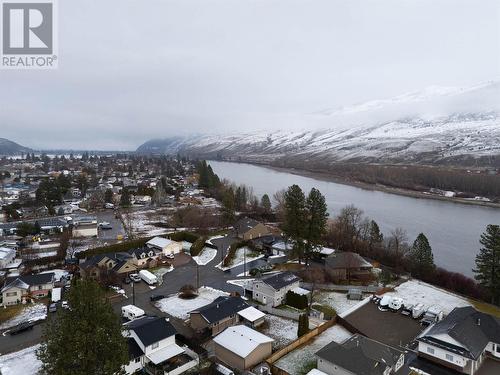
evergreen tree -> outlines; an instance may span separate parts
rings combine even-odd
[[[131,202],[131,197],[129,192],[127,188],[123,188],[122,191],[120,199],[120,205],[124,207],[126,207],[130,206]]]
[[[128,352],[126,339],[122,336],[120,319],[114,312],[104,293],[96,282],[89,280],[75,280],[69,293],[68,300],[70,308],[58,312],[56,316],[49,320],[44,331],[42,342],[37,354],[42,363],[40,374],[47,375],[86,375],[90,374],[103,375],[123,374],[122,366],[128,362]]]
[[[223,225],[228,226],[235,222],[235,197],[234,192],[232,188],[228,188],[224,193],[222,204],[222,215]]]
[[[285,193],[284,199],[285,209],[285,216],[283,226],[283,231],[287,239],[292,240],[294,253],[298,256],[300,263],[304,252],[304,241],[306,222],[306,201],[304,193],[298,185],[291,185]]]
[[[309,322],[308,315],[306,314],[301,314],[299,317],[298,327],[298,331],[297,334],[299,338],[309,332]]]
[[[491,302],[497,305],[500,301],[500,225],[488,225],[485,232],[481,236],[480,242],[482,246],[479,253],[475,259],[476,267],[473,271],[475,274],[475,278],[479,283],[481,285],[487,289],[491,295]]]
[[[372,250],[376,247],[381,245],[383,242],[383,234],[382,234],[378,225],[373,219],[370,223],[369,236],[369,246],[370,250]]]
[[[111,189],[107,189],[105,192],[104,198],[106,203],[113,203],[113,191]]]
[[[432,274],[435,269],[435,265],[433,260],[433,256],[432,249],[426,236],[421,232],[417,237],[412,246],[410,250],[411,269],[413,274],[418,277],[425,278]]]
[[[307,219],[307,223],[305,237],[306,243],[306,250],[305,254],[306,258],[306,264],[307,264],[313,252],[317,250],[323,243],[323,238],[326,233],[326,229],[327,219],[329,215],[327,211],[327,207],[324,196],[317,189],[313,188],[308,195],[306,203]]]
[[[264,194],[261,199],[261,205],[263,209],[265,214],[269,214],[271,212],[272,208],[271,202],[269,196],[266,194]]]

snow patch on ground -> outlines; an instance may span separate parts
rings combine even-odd
[[[38,360],[36,356],[36,351],[39,347],[39,345],[29,347],[20,351],[1,356],[0,357],[0,373],[3,375],[33,375],[37,374],[41,367],[41,361]]]
[[[243,247],[236,250],[235,255],[232,261],[228,267],[223,267],[221,262],[215,267],[225,270],[237,267],[243,265],[245,262],[245,250],[246,252],[246,261],[247,263],[264,257],[264,255],[257,252],[253,251],[247,247]]]
[[[448,314],[456,307],[462,307],[471,306],[471,303],[466,299],[447,291],[417,280],[411,280],[401,284],[395,288],[394,292],[389,292],[384,295],[402,298],[406,304],[412,303],[411,304],[423,303],[426,307],[435,306],[440,308],[446,316]]]
[[[158,281],[158,285],[162,285],[164,275],[174,270],[174,267],[172,266],[168,268],[165,267],[159,268],[151,272],[157,277]]]
[[[191,299],[182,299],[178,297],[178,294],[160,300],[155,304],[157,308],[163,312],[175,317],[186,320],[189,316],[189,312],[211,303],[217,298],[221,296],[228,296],[229,293],[209,287],[200,287],[198,297]]]
[[[217,254],[217,250],[208,247],[204,247],[200,255],[196,256],[193,256],[192,259],[199,265],[205,266],[209,263],[215,258]]]
[[[307,344],[296,349],[280,359],[275,364],[276,366],[286,371],[291,375],[300,375],[307,366],[313,361],[315,362],[314,354],[322,348],[333,341],[341,343],[353,335],[343,327],[339,325],[335,325],[322,333],[313,339]]]
[[[275,340],[273,344],[273,349],[280,349],[288,345],[297,339],[298,322],[288,319],[272,315],[267,315],[265,319],[268,326],[261,332]]]
[[[46,305],[39,303],[33,305],[27,306],[21,311],[21,313],[14,317],[1,324],[0,325],[0,330],[8,329],[17,325],[23,322],[30,321],[34,322],[35,321],[46,319],[47,315],[47,309]]]
[[[351,300],[347,299],[347,293],[331,292],[327,292],[323,291],[315,295],[314,302],[322,305],[326,305],[334,309],[338,313],[336,314],[341,314],[346,311],[352,308],[361,302],[357,300]]]

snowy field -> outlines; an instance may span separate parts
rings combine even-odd
[[[150,237],[166,234],[170,231],[165,228],[156,227],[153,223],[156,222],[161,221],[161,218],[152,219],[151,216],[155,214],[156,210],[133,211],[127,214],[130,215],[130,221],[133,233],[141,236]],[[127,224],[128,218],[124,217],[125,224]]]
[[[40,303],[36,303],[38,304],[29,305],[24,308],[21,313],[14,317],[0,324],[0,330],[8,329],[17,325],[23,322],[30,321],[36,321],[46,319],[47,315],[47,309],[46,305]]]
[[[301,375],[307,367],[309,365],[313,362],[315,363],[315,359],[314,354],[322,348],[333,341],[340,343],[344,342],[347,339],[353,335],[340,325],[335,325],[324,332],[312,340],[306,345],[300,347],[278,360],[275,364],[278,367],[286,371],[291,375]]]
[[[36,350],[39,348],[39,345],[29,347],[20,351],[1,356],[0,357],[0,375],[33,375],[37,374],[41,366],[41,362],[37,359],[36,354]]]
[[[184,251],[189,251],[192,245],[192,243],[187,241],[182,241],[182,246]]]
[[[386,293],[385,295],[393,296],[402,298],[404,302],[413,304],[422,303],[426,306],[436,306],[440,308],[446,316],[448,314],[456,307],[463,307],[471,305],[466,299],[418,280],[410,280],[395,288],[395,291]]]
[[[328,292],[324,291],[315,295],[314,302],[323,305],[329,306],[336,310],[337,314],[341,314],[346,311],[352,308],[361,302],[357,300],[351,300],[347,299],[347,294],[338,292]]]
[[[265,319],[268,326],[261,332],[275,340],[273,344],[273,349],[280,349],[286,346],[297,339],[298,323],[296,321],[276,316],[268,314]]]
[[[196,256],[193,256],[192,259],[199,265],[205,266],[209,263],[215,258],[217,254],[217,250],[208,247],[204,247],[200,255]]]
[[[221,296],[227,296],[230,294],[219,290],[208,287],[200,287],[198,297],[191,299],[181,299],[176,295],[163,299],[162,299],[155,304],[157,308],[163,312],[175,317],[185,320],[189,317],[189,312],[211,303],[217,298]]]

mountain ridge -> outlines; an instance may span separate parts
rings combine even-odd
[[[15,142],[5,138],[0,138],[0,155],[9,156],[19,155],[25,153],[32,152],[33,150],[27,147],[21,145]]]

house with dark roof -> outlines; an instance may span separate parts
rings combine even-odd
[[[411,374],[409,368],[405,366],[405,356],[403,352],[371,339],[358,334],[356,334],[341,344],[332,342],[321,349],[315,354],[317,359],[317,367],[319,371],[329,375],[345,374],[368,375],[388,375],[392,374],[403,375]]]
[[[281,305],[285,302],[287,292],[292,290],[298,288],[301,280],[298,276],[290,272],[279,272],[266,275],[259,279],[254,280],[252,286],[252,296],[254,300],[273,307]]]
[[[353,278],[363,279],[364,278],[370,277],[373,268],[372,264],[367,261],[358,254],[351,252],[336,252],[325,258],[325,268],[335,277],[342,280],[350,280]]]
[[[113,273],[122,276],[135,272],[137,268],[132,261],[132,257],[127,253],[118,252],[120,253],[113,253],[99,254],[91,257],[79,265],[80,273],[82,277],[87,277],[96,280],[99,278],[102,272]]]
[[[220,296],[211,303],[196,310],[190,312],[190,326],[198,332],[209,331],[212,336],[214,336],[218,334],[228,327],[235,325],[239,323],[239,317],[238,312],[249,307],[249,306],[241,297],[233,296]]]
[[[3,297],[2,302],[3,306],[7,306],[22,303],[31,298],[41,298],[45,297],[53,290],[55,281],[53,272],[47,273],[40,274],[9,277],[5,280],[5,283],[1,291]]]
[[[455,308],[446,318],[431,326],[418,337],[418,356],[438,364],[450,368],[461,373],[473,375],[478,371],[486,358],[500,359],[500,320],[488,314],[480,312],[470,306],[469,307]]]
[[[237,237],[246,240],[250,240],[258,238],[272,234],[271,230],[263,224],[253,219],[245,217],[238,220],[234,225],[234,230]]]
[[[158,251],[153,248],[145,247],[141,248],[138,248],[128,251],[131,256],[131,262],[139,268],[147,268],[151,266],[155,265],[162,251]]]
[[[145,373],[156,374],[168,374],[173,375],[180,374],[197,366],[199,362],[198,356],[187,347],[182,347],[177,344],[175,339],[176,331],[172,324],[165,318],[149,316],[145,316],[124,324],[123,335],[127,338],[129,350],[129,363],[123,368],[127,374],[132,374],[144,369]]]

